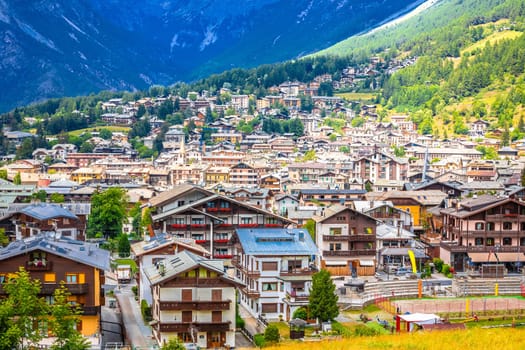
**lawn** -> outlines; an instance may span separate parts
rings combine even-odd
[[[371,93],[366,93],[350,92],[346,92],[344,93],[336,93],[335,96],[340,97],[346,100],[353,101],[370,101],[374,99],[375,99],[375,94]]]
[[[68,133],[72,136],[78,136],[85,132],[97,132],[101,130],[102,129],[106,129],[111,131],[112,132],[121,132],[127,134],[131,128],[130,127],[116,126],[95,126],[97,127],[92,127],[71,131]]]
[[[266,348],[270,350],[278,349],[281,350],[313,350],[321,349],[325,350],[362,349],[389,349],[436,350],[446,349],[479,350],[499,348],[507,350],[516,350],[524,348],[523,330],[509,328],[501,329],[486,329],[476,328],[462,331],[444,331],[426,332],[406,333],[394,335],[382,335],[370,337],[353,337],[348,339],[317,342],[290,342]]]
[[[133,274],[137,272],[138,270],[138,268],[136,262],[132,259],[115,259],[115,267],[118,265],[129,265],[131,266],[131,270]]]
[[[462,50],[461,53],[462,56],[468,53],[470,53],[479,49],[483,49],[487,44],[493,45],[498,42],[504,40],[510,40],[515,39],[523,34],[522,32],[511,30],[506,30],[500,31],[495,32],[483,39],[478,41],[475,43]]]

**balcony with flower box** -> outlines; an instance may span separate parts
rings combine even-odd
[[[233,210],[229,207],[221,207],[220,209],[219,207],[219,212],[230,212]]]
[[[191,224],[190,227],[193,230],[203,230],[207,228],[207,224]]]
[[[28,261],[25,263],[25,267],[26,271],[48,271],[52,270],[52,261],[48,261],[44,259],[39,259],[41,260],[34,260]]]
[[[230,259],[234,256],[231,254],[214,254],[213,257],[219,259]]]
[[[244,224],[239,224],[239,228],[256,228],[260,225],[256,223],[246,223]]]
[[[185,224],[172,224],[171,227],[176,230],[185,230],[187,227],[187,225]]]
[[[227,238],[225,239],[216,239],[215,238],[214,243],[223,244],[227,244],[229,241],[229,239]]]
[[[198,322],[185,322],[181,323],[175,322],[162,322],[155,325],[161,332],[169,332],[184,333],[188,333],[191,326],[195,327],[201,332],[224,332],[230,330],[230,322],[210,322],[206,323]]]
[[[215,207],[207,207],[207,212],[218,212],[219,210],[219,208]]]

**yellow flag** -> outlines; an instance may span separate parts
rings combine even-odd
[[[408,254],[411,262],[412,268],[412,270],[414,274],[417,273],[417,269],[415,257],[414,252],[412,250],[408,250]]]

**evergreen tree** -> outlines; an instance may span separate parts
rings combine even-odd
[[[314,318],[318,318],[322,322],[332,321],[339,313],[339,309],[337,303],[338,297],[335,293],[335,286],[330,277],[330,273],[326,270],[323,269],[312,276],[312,287],[310,291],[309,304],[310,315]]]
[[[130,254],[130,243],[128,237],[128,235],[123,233],[119,235],[118,240],[118,248],[119,256],[122,257],[128,257]]]

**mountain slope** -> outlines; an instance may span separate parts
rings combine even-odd
[[[0,96],[0,111],[50,97],[84,94],[105,89],[131,90],[144,88],[152,84],[170,84],[176,81],[193,79],[234,67],[248,67],[285,60],[324,48],[352,34],[374,26],[392,15],[408,11],[424,0],[296,0],[223,1],[211,0],[190,2],[179,0],[150,0],[135,2],[120,0],[60,0],[56,1],[34,0],[28,1],[0,0],[0,86],[4,92]]]

